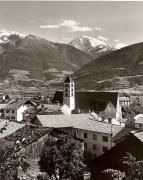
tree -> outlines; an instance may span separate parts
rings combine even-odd
[[[14,146],[9,148],[3,149],[1,149],[0,154],[0,179],[4,180],[8,179],[8,180],[10,179],[15,180],[19,179],[18,174],[19,174],[19,170],[24,171],[22,172],[26,172],[26,171],[29,166],[29,164],[27,162],[26,158],[26,154],[20,152],[20,150],[19,145],[17,145],[15,144]]]
[[[123,178],[123,173],[121,171],[113,169],[105,169],[107,170],[103,170],[102,172],[104,176],[105,179],[108,180],[106,179],[110,180],[115,178],[119,178],[117,179],[119,180]]]
[[[123,112],[123,116],[126,118],[132,118],[138,114],[143,113],[143,106],[139,100],[139,98],[137,98],[133,100],[129,106],[130,107],[124,107],[122,108]]]
[[[143,180],[143,160],[139,161],[135,160],[137,159],[129,153],[127,153],[126,156],[121,159],[122,165],[123,163],[124,170],[128,179],[129,180],[134,180],[132,179],[137,180]]]
[[[53,177],[57,180],[69,179],[73,179],[78,176],[82,176],[84,172],[85,168],[85,166],[83,162],[83,151],[82,144],[78,141],[67,135],[60,135],[56,138],[50,135],[43,147],[42,152],[40,158],[39,164],[41,169],[41,171],[47,172],[47,173],[51,179]]]

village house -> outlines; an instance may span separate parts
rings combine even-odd
[[[122,171],[123,170],[122,167],[121,162],[120,160],[125,156],[127,152],[134,156],[139,161],[143,159],[143,131],[141,130],[133,131],[128,134],[124,139],[117,144],[104,154],[96,158],[94,163],[93,164],[93,179],[96,179],[97,177],[97,176],[101,175],[102,170],[107,169],[117,169]]]
[[[28,124],[30,125],[22,124],[21,122],[17,122],[9,120],[0,120],[0,138],[1,148],[0,150],[8,151],[11,148],[15,147],[20,152],[26,154],[27,162],[28,162],[30,166],[27,173],[34,174],[35,174],[35,176],[40,173],[40,169],[38,164],[39,158],[43,145],[47,139],[49,135],[49,134],[52,130],[51,128],[47,128],[39,127],[32,125]]]
[[[89,114],[74,114],[68,115],[60,114],[58,115],[37,115],[37,118],[34,123],[39,126],[45,127],[54,128],[58,129],[70,135],[80,139],[84,141],[84,150],[92,155],[92,157],[101,155],[109,149],[114,146],[114,144],[112,140],[115,135],[122,129],[120,126],[98,121],[92,116]]]
[[[74,82],[70,76],[68,76],[65,80],[64,82],[64,86],[63,91],[57,91],[54,96],[53,101],[53,103],[58,103],[62,105],[66,105],[69,107],[70,113],[70,114],[74,114],[85,113],[94,112],[98,114],[99,115],[101,115],[103,120],[115,118],[116,119],[120,122],[122,120],[122,116],[121,107],[119,101],[119,94],[116,92],[108,92],[88,91],[75,91],[75,86]],[[108,110],[108,116],[104,116],[106,115]],[[109,114],[109,110],[110,108],[110,112]],[[106,109],[106,113],[103,112],[105,112]],[[109,115],[110,113],[110,117]]]
[[[24,112],[29,109],[34,109],[36,105],[34,105],[36,104],[30,101],[31,100],[18,99],[14,99],[12,100],[4,107],[3,112],[4,118],[7,119],[17,121],[22,121],[24,117]]]
[[[135,116],[133,122],[134,120],[133,124],[134,122],[134,127],[137,128],[142,128],[143,130],[143,114],[139,114]]]

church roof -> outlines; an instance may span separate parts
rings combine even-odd
[[[116,92],[99,92],[93,91],[95,92],[87,91],[83,91],[85,92],[80,91],[76,91],[75,94],[75,101],[76,109],[87,110],[94,110],[95,112],[99,112],[104,111],[109,103],[111,103],[115,108],[117,107],[118,97],[118,93]],[[59,103],[63,104],[63,92],[61,91],[57,91],[54,96],[53,101],[53,103],[59,102]]]
[[[70,76],[71,75],[68,75],[65,80],[64,83],[73,83],[74,82]]]

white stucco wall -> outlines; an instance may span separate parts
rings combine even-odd
[[[23,113],[25,110],[33,108],[34,106],[30,104],[25,104],[23,105],[19,108],[17,110],[17,121],[22,121],[23,119]]]
[[[85,140],[84,141],[84,143],[87,143],[87,149],[84,148],[85,151],[90,152],[94,157],[94,155],[98,156],[104,153],[102,149],[104,147],[108,147],[108,149],[109,149],[114,146],[114,142],[113,144],[111,134],[102,133],[98,132],[88,131],[80,129],[74,130],[76,129],[66,128],[61,129],[65,132],[66,132],[71,135],[75,136],[75,133],[77,138]],[[108,142],[104,142],[103,140],[103,136],[107,136],[108,138]],[[95,140],[93,139],[93,135],[97,135],[97,140]],[[94,143],[97,147],[97,149],[95,150],[93,149],[93,145]],[[84,138],[84,133],[87,133],[87,138]]]
[[[69,105],[67,106],[69,107],[71,111],[75,109],[75,87],[74,83],[65,83],[63,93],[63,104]],[[68,95],[66,98],[66,93]],[[66,85],[68,86],[65,86]]]

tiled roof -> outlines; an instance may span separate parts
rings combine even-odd
[[[139,132],[132,132],[132,134],[142,142],[143,142],[143,131]]]
[[[98,132],[111,134],[112,132],[113,136],[121,130],[121,127],[116,125],[113,125],[106,123],[95,120],[90,114],[73,114],[71,115],[37,115],[37,117],[43,127],[49,127],[58,128],[67,127],[71,127],[79,129],[83,129],[84,130]]]
[[[49,112],[51,112],[60,110],[61,106],[59,106],[55,104],[43,104],[43,108],[47,110],[44,111]],[[42,108],[42,104],[41,103],[38,107],[38,108]]]
[[[4,109],[8,104],[2,103],[0,105],[0,109]]]
[[[24,99],[13,99],[13,101],[12,99],[4,109],[17,109],[18,108],[27,102],[30,102],[34,105],[31,101]]]
[[[9,135],[22,128],[26,125],[24,124],[18,123],[13,121],[5,120],[0,120],[0,131],[1,129],[0,134],[0,139],[5,137]]]
[[[135,122],[136,123],[143,124],[143,117],[140,117],[136,119]]]
[[[27,145],[41,137],[46,134],[51,130],[50,128],[36,127],[38,126],[29,125],[25,125],[24,127],[16,131],[9,136],[6,137],[5,140],[11,141],[22,140],[24,137],[26,141],[25,140],[24,144]]]
[[[134,129],[134,128],[123,127],[122,130],[117,133],[114,137],[113,141],[116,143],[118,143],[122,141],[128,136],[130,135],[131,131],[135,130]]]

